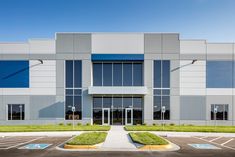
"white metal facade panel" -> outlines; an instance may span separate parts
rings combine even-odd
[[[42,65],[40,62],[36,60],[31,60],[30,63],[31,68],[30,69],[30,94],[33,95],[55,95],[56,93],[56,64],[55,60],[44,60]]]
[[[143,54],[144,52],[144,34],[138,33],[93,33],[92,36],[92,53],[109,54]]]
[[[206,62],[204,61],[197,61],[193,64],[191,64],[192,60],[182,60],[184,61],[180,61],[180,95],[205,95],[206,91]]]
[[[29,47],[28,43],[0,43],[0,54],[29,54]]]
[[[205,40],[181,40],[180,43],[180,53],[183,54],[206,54],[206,44]]]
[[[233,89],[231,88],[207,88],[207,93],[205,94],[210,95],[233,95]]]
[[[227,54],[231,54],[232,56],[233,52],[233,48],[234,44],[224,43],[225,44],[219,43],[208,43],[207,46],[207,54],[221,54],[219,55]]]
[[[30,52],[30,54],[55,54],[55,40],[51,40],[47,39],[49,40],[29,40]]]

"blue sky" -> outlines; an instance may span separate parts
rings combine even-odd
[[[0,0],[0,41],[26,41],[30,38],[54,38],[55,32],[178,32],[181,34],[180,39],[206,39],[212,42],[235,42],[235,0]]]

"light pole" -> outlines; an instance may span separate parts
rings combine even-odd
[[[72,117],[73,123],[73,131],[74,129],[74,124],[75,126],[74,122],[74,118],[75,106],[69,106],[67,107],[71,108],[73,115],[73,119]]]
[[[165,110],[165,106],[162,106],[161,113],[162,111],[162,117],[163,123],[162,127],[163,125],[163,131],[164,129],[164,118]]]
[[[73,117],[73,131],[74,129],[74,124],[75,126],[74,122],[74,118],[75,106],[72,107]]]
[[[22,120],[22,105],[19,106],[20,110],[20,120]]]
[[[214,125],[216,131],[216,122],[217,118],[218,106],[215,106],[214,109],[214,116],[215,124]]]

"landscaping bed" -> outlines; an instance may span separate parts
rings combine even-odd
[[[229,133],[235,133],[235,126],[201,126],[183,125],[172,125],[174,126],[169,125],[165,125],[164,127],[160,125],[154,125],[156,126],[150,125],[140,125],[138,126],[125,126],[125,130],[130,131],[167,131],[184,132],[212,132]]]
[[[144,145],[165,145],[169,144],[169,142],[162,138],[154,134],[147,132],[133,132],[129,133],[129,134],[133,142],[138,143]]]
[[[74,129],[73,130],[73,126],[70,124],[66,125],[8,125],[0,126],[0,132],[39,132],[56,131],[106,131],[110,130],[110,126],[91,125],[75,125]]]
[[[67,142],[66,143],[64,146],[65,149],[95,149],[97,148],[97,144],[103,143],[105,141],[107,134],[106,132],[90,132],[88,133],[84,133],[75,137],[69,141]]]

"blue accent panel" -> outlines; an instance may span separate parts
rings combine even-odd
[[[233,61],[207,61],[206,68],[206,87],[209,88],[233,88],[233,78],[234,80],[233,71]]]
[[[29,61],[22,60],[20,61],[11,61],[7,60],[9,61],[0,61],[0,88],[29,88]]]
[[[91,56],[91,60],[94,61],[143,61],[144,59],[144,54],[92,54]]]

